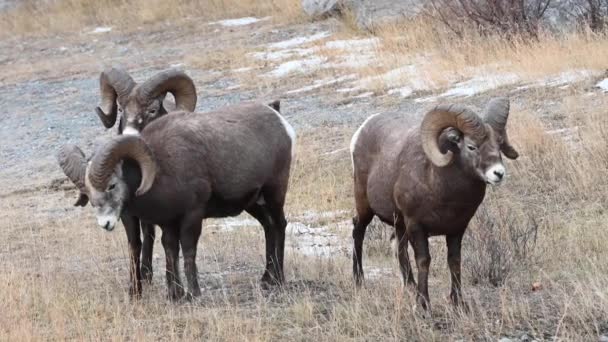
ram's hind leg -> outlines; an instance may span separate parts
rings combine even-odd
[[[280,284],[284,284],[284,270],[283,266],[284,262],[285,235],[287,224],[284,211],[285,200],[287,189],[288,177],[284,177],[284,182],[265,186],[262,190],[263,197],[265,204],[263,205],[267,211],[272,223],[272,235],[274,243],[274,247],[271,252],[271,258],[274,267],[270,270],[273,277]]]
[[[263,283],[278,283],[280,279],[276,278],[277,270],[276,266],[278,261],[273,255],[275,250],[275,242],[274,231],[275,229],[268,209],[263,205],[255,203],[245,210],[258,221],[262,226],[264,230],[265,240],[265,254],[266,262],[265,271],[261,279]]]
[[[362,264],[363,252],[363,243],[367,227],[374,217],[374,214],[368,202],[364,187],[355,183],[355,193],[356,215],[353,219],[353,230],[352,234],[353,240],[353,275],[356,286],[360,286],[363,283],[364,275]]]
[[[410,285],[414,287],[416,286],[412,269],[409,258],[408,251],[408,237],[406,231],[406,225],[403,218],[400,214],[395,221],[395,237],[397,245],[397,255],[404,285]]]

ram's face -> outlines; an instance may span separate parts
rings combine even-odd
[[[124,203],[127,201],[129,192],[128,187],[122,176],[122,167],[120,162],[109,180],[107,188],[102,190],[96,189],[87,181],[87,187],[89,194],[90,203],[95,209],[98,225],[108,231],[112,231],[120,219],[120,217],[124,208]]]
[[[123,106],[119,106],[119,112],[123,118],[121,123],[122,127],[122,134],[129,135],[139,135],[142,129],[148,124],[157,118],[162,114],[162,104],[165,96],[150,100],[149,103],[140,103],[134,99],[131,100]]]
[[[491,128],[488,128],[486,138],[481,142],[477,142],[465,136],[460,146],[460,156],[462,165],[475,176],[479,178],[488,184],[497,185],[501,183],[507,173],[503,163],[501,154],[500,145],[497,139],[497,136]]]

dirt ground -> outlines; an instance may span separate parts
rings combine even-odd
[[[593,340],[608,332],[608,279],[605,261],[600,255],[606,252],[605,178],[597,182],[595,195],[551,194],[551,185],[535,187],[549,171],[534,172],[534,156],[542,155],[543,140],[533,147],[518,139],[537,127],[515,122],[513,142],[529,155],[507,164],[514,174],[503,187],[490,191],[488,207],[491,212],[514,209],[516,223],[531,224],[525,215],[538,214],[538,244],[525,263],[510,265],[514,270],[499,287],[475,280],[474,269],[466,268],[464,288],[474,310],[467,315],[451,310],[448,301],[449,280],[442,238],[432,238],[433,263],[430,282],[433,317],[420,317],[411,293],[402,288],[388,240],[389,230],[376,223],[366,243],[366,288],[357,293],[351,282],[351,218],[353,213],[348,142],[355,129],[371,114],[383,112],[403,114],[414,123],[429,107],[445,99],[420,103],[419,98],[433,93],[407,98],[379,93],[336,92],[340,84],[292,93],[322,77],[341,77],[337,72],[299,73],[277,79],[265,77],[277,64],[249,58],[247,52],[261,52],[264,45],[325,32],[343,36],[339,22],[333,20],[287,25],[264,21],[245,26],[227,27],[189,19],[182,22],[154,25],[125,32],[90,33],[93,29],[71,34],[0,40],[0,274],[0,339],[28,340],[55,339],[142,340],[146,339],[275,340],[500,340]],[[164,252],[158,240],[155,246],[153,283],[144,288],[144,298],[134,304],[127,296],[127,240],[120,228],[109,234],[96,226],[91,208],[73,208],[76,192],[63,175],[54,157],[61,144],[74,143],[90,153],[95,143],[116,133],[114,129],[104,130],[93,111],[99,100],[98,72],[111,65],[122,66],[139,82],[168,67],[183,68],[196,82],[199,112],[244,100],[280,98],[283,116],[295,127],[300,141],[288,200],[287,283],[285,290],[261,289],[258,282],[263,270],[263,236],[261,227],[248,216],[205,222],[199,246],[198,267],[204,296],[193,303],[171,304],[165,297]],[[589,78],[568,87],[544,87],[531,90],[514,86],[502,87],[468,97],[449,99],[479,109],[494,95],[510,95],[515,119],[530,116],[542,121],[545,131],[556,131],[559,140],[578,139],[568,132],[574,125],[568,114],[575,111],[584,117],[607,107],[604,94],[593,86],[599,79]],[[585,251],[569,258],[558,250],[566,247]],[[534,282],[542,282],[542,291],[531,290]],[[463,250],[478,248],[473,239]],[[219,46],[232,46],[230,51],[217,52]],[[602,178],[607,171],[594,169]],[[559,167],[559,161],[546,167]]]

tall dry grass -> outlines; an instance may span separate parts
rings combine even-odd
[[[463,37],[459,37],[432,18],[421,16],[415,18],[382,25],[374,30],[373,35],[381,39],[377,53],[378,63],[360,70],[361,76],[375,76],[391,70],[411,65],[417,69],[417,75],[424,75],[424,82],[435,88],[441,88],[453,83],[473,77],[495,76],[499,78],[514,75],[522,82],[532,82],[544,77],[555,76],[564,71],[579,70],[590,70],[600,74],[607,67],[603,61],[608,60],[608,41],[605,34],[582,31],[562,33],[541,32],[537,40],[523,39],[516,36],[508,40],[498,35],[482,35],[476,30],[467,31]],[[384,80],[380,80],[371,86],[379,90],[395,87]],[[400,83],[407,85],[413,84],[410,74],[404,73]]]
[[[0,36],[10,36],[34,33],[47,34],[61,32],[69,32],[96,25],[108,25],[131,29],[143,25],[171,20],[187,18],[199,18],[203,20],[208,20],[221,18],[247,16],[270,16],[277,22],[297,21],[301,16],[300,2],[295,0],[206,0],[202,1],[188,0],[165,1],[159,0],[53,0],[45,1],[23,0],[16,7],[0,13]]]

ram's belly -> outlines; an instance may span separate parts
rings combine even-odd
[[[205,212],[205,217],[210,218],[218,218],[232,216],[236,216],[255,203],[255,202],[260,200],[260,189],[255,189],[245,194],[232,198],[223,198],[214,193],[207,204]]]
[[[477,205],[465,205],[453,203],[446,203],[444,204],[423,202],[415,209],[411,209],[405,216],[409,218],[414,222],[419,223],[428,235],[448,235],[462,232],[467,226],[470,220],[476,211]]]

